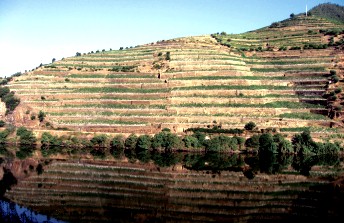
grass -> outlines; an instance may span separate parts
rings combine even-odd
[[[320,114],[308,113],[283,113],[285,114],[280,114],[279,117],[282,118],[300,119],[309,120],[328,120],[329,118],[325,116]]]
[[[153,75],[143,75],[125,74],[93,74],[89,73],[91,74],[72,74],[66,77],[69,78],[157,78]]]
[[[264,85],[263,85],[213,85],[209,86],[196,86],[182,87],[178,87],[171,89],[174,90],[219,90],[261,90],[265,89],[276,90],[293,90],[293,87],[285,86]]]
[[[335,128],[330,128],[314,127],[290,127],[288,128],[280,128],[280,131],[283,132],[302,132],[308,130],[311,132],[329,132],[334,133],[332,132],[337,132],[339,131]]]
[[[98,120],[94,119],[96,120],[67,120],[69,121],[61,120],[56,121],[60,124],[106,124],[131,125],[137,125],[148,124],[145,122],[137,122],[129,121],[111,120]]]
[[[132,88],[119,88],[101,87],[87,87],[83,88],[79,88],[74,90],[73,92],[78,93],[121,93],[166,93],[170,91],[171,90],[167,88],[151,89]]]
[[[87,104],[83,105],[65,105],[62,107],[67,108],[75,108],[79,107],[94,108],[106,108],[123,109],[138,109],[143,108],[162,109],[166,109],[166,105],[138,105],[120,104]]]
[[[288,60],[282,61],[284,60],[279,60],[261,61],[254,61],[246,60],[246,63],[249,64],[267,65],[285,65],[302,64],[313,64],[324,63],[324,60]],[[327,63],[329,63],[331,58],[330,56]]]
[[[278,102],[274,102],[263,104],[242,104],[244,103],[219,104],[211,103],[213,104],[193,103],[189,103],[174,105],[176,107],[241,107],[262,108],[282,108],[297,109],[318,108],[323,108],[322,106],[318,105],[302,103],[297,102],[281,101],[276,101]]]
[[[89,115],[96,116],[117,116],[122,117],[135,116],[143,116],[147,117],[152,116],[172,116],[172,114],[165,114],[161,115],[157,114],[141,113],[132,113],[126,112],[124,113],[108,111],[102,111],[96,112],[98,111],[94,111],[92,112],[51,112],[47,113],[48,115],[55,116],[91,116]]]
[[[303,78],[305,77],[294,77],[274,76],[270,77],[272,76],[200,76],[196,77],[185,77],[175,78],[172,80],[219,80],[236,79],[255,80],[291,80],[300,79],[305,80],[306,78],[309,79],[319,79],[319,77],[315,76],[309,77]]]
[[[251,71],[262,72],[273,72],[290,71],[326,71],[326,68],[324,67],[303,67],[301,68],[293,67],[291,68],[251,68]]]

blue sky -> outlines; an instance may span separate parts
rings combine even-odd
[[[269,25],[273,22],[288,18],[291,13],[299,13],[304,12],[307,3],[309,9],[321,3],[329,2],[343,5],[343,0],[246,0],[0,0],[0,77],[9,76],[19,71],[30,70],[42,63],[50,63],[53,58],[60,59],[64,57],[74,56],[76,52],[87,52],[105,49],[117,49],[122,46],[127,47],[153,42],[160,40],[186,36],[209,34],[224,31],[228,33],[240,33],[260,28]]]

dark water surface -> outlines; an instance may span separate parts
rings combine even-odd
[[[49,158],[36,159],[28,157],[17,158],[4,155],[1,159],[2,171],[0,185],[2,199],[0,212],[1,222],[287,222],[296,221],[319,222],[342,222],[344,215],[344,200],[343,161],[339,156],[307,157],[270,155],[266,156],[230,154],[206,154],[144,152],[128,152],[118,155],[116,159],[84,158],[53,159]]]

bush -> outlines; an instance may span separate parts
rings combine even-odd
[[[24,127],[19,127],[17,130],[16,135],[20,137],[20,144],[23,145],[32,145],[36,144],[36,140],[37,140],[35,136],[34,136],[32,131],[28,130]]]
[[[10,92],[8,87],[3,87],[1,88],[0,89],[0,93],[1,99],[6,105],[6,109],[7,107],[6,113],[13,111],[19,104],[20,103],[20,99],[16,97],[15,97],[13,92]]]
[[[256,128],[256,124],[253,122],[252,121],[248,122],[247,124],[245,124],[244,128],[249,131],[251,131],[255,129]]]
[[[2,120],[0,120],[0,127],[4,127],[6,123]]]

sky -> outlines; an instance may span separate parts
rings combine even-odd
[[[0,0],[0,77],[8,77],[15,73],[33,69],[41,64],[50,64],[53,58],[59,60],[64,57],[74,56],[77,52],[86,53],[90,51],[116,49],[133,46],[164,40],[181,37],[216,33],[224,31],[228,33],[240,33],[260,28],[269,25],[274,22],[288,18],[292,12],[296,14],[304,12],[307,4],[309,10],[319,4],[327,2],[344,5],[344,0],[216,0]]]

